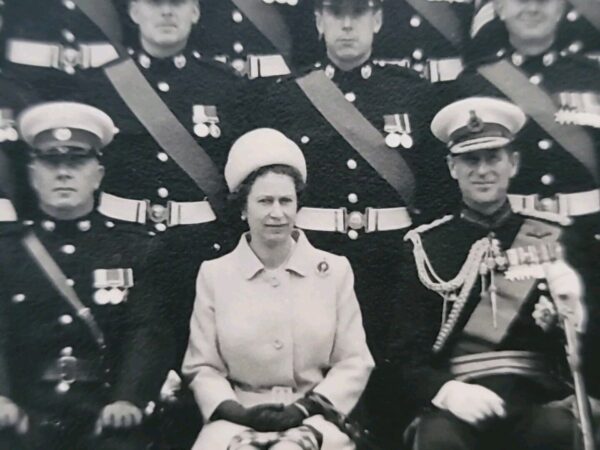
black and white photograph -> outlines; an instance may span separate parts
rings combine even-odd
[[[600,450],[600,0],[0,0],[0,450]]]

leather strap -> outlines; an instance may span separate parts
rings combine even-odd
[[[600,181],[598,174],[597,160],[593,141],[587,132],[583,128],[575,126],[564,126],[556,122],[554,117],[558,110],[557,106],[550,96],[542,89],[529,81],[522,71],[504,59],[494,63],[479,67],[478,72],[505,94],[512,102],[516,104],[557,142],[576,159],[585,166],[596,182]]]
[[[91,312],[91,310],[82,303],[74,289],[68,284],[66,276],[40,240],[33,232],[28,231],[22,239],[23,245],[40,269],[65,301],[76,313],[77,316],[85,323],[101,350],[106,348],[104,335]]]
[[[120,16],[114,5],[112,0],[73,0],[77,6],[105,35],[117,49],[120,54],[127,54],[122,44],[123,37]]]
[[[283,57],[286,61],[290,61],[292,48],[292,39],[284,19],[274,7],[261,0],[230,0],[255,26],[272,44]]]
[[[318,70],[296,79],[296,83],[319,112],[346,141],[353,148],[375,169],[384,180],[398,192],[407,205],[412,205],[414,197],[415,181],[412,171],[399,152],[391,151],[387,146],[381,133],[362,115],[359,110],[346,100],[343,94],[339,89],[325,74],[322,70]]]
[[[405,0],[409,5],[423,17],[441,34],[453,45],[457,48],[461,48],[465,35],[460,22],[450,5],[444,2],[434,2],[425,0]]]

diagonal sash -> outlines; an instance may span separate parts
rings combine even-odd
[[[283,18],[273,6],[262,0],[230,0],[255,26],[274,46],[287,62],[291,59],[292,44],[292,40],[286,23]]]
[[[325,74],[322,70],[318,70],[296,79],[296,83],[319,112],[346,141],[353,148],[376,170],[382,178],[398,192],[407,205],[412,205],[414,197],[415,181],[412,171],[400,153],[392,151],[386,146],[383,136],[360,112],[356,107],[346,100],[343,94],[339,89]]]
[[[558,110],[557,106],[550,96],[540,87],[531,83],[521,71],[506,60],[501,60],[494,63],[479,67],[477,71],[495,86],[539,125],[557,142],[586,168],[598,183],[599,179],[596,154],[593,141],[585,129],[577,126],[565,126],[556,122],[554,117]]]
[[[483,298],[474,310],[462,332],[464,334],[482,339],[489,343],[498,344],[504,337],[512,324],[517,317],[537,282],[535,278],[520,280],[509,280],[499,273],[495,280],[497,289],[497,310],[496,314],[497,326],[493,327],[493,312],[491,302],[488,298]],[[532,219],[526,219],[520,229],[511,247],[512,249],[531,246],[538,247],[542,245],[557,242],[561,236],[562,230],[559,226]]]

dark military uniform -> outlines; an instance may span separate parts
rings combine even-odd
[[[169,334],[157,292],[149,287],[144,261],[149,249],[149,237],[143,229],[125,225],[118,225],[95,212],[78,220],[57,221],[47,217],[3,233],[1,238],[3,251],[0,260],[3,290],[0,301],[2,326],[1,356],[6,365],[2,366],[0,393],[14,401],[29,416],[30,430],[20,441],[26,448],[145,449],[148,443],[142,428],[124,432],[105,429],[99,437],[92,436],[94,424],[103,406],[119,400],[130,402],[149,413],[165,375],[171,353]],[[21,241],[25,233],[35,233],[60,267],[83,304],[89,308],[105,338],[106,349],[102,350],[87,326],[58,292],[29,254]],[[21,446],[14,441],[8,448],[15,449]]]
[[[219,256],[228,246],[223,227],[217,220],[201,189],[159,145],[126,105],[101,72],[91,79],[89,102],[110,113],[120,131],[111,146],[104,151],[103,162],[107,169],[102,186],[103,192],[119,198],[101,197],[100,210],[114,219],[145,223],[150,230],[161,235],[162,248],[152,256],[154,268],[159,268],[156,275],[162,278],[173,307],[171,322],[178,335],[177,354],[182,358],[187,344],[188,324],[194,297],[194,282],[200,262]],[[235,90],[240,79],[232,70],[220,63],[205,59],[195,50],[190,48],[180,55],[162,59],[153,58],[142,51],[132,51],[132,56],[150,84],[179,121],[206,151],[222,172],[230,142],[235,131],[235,122],[224,117],[222,105]],[[175,273],[180,281],[175,287],[172,281]]]
[[[308,170],[307,187],[301,199],[301,206],[320,210],[331,209],[326,215],[338,214],[339,227],[327,231],[309,217],[305,221],[302,216],[306,209],[299,212],[297,226],[305,229],[310,240],[317,247],[349,258],[355,275],[355,289],[361,308],[369,347],[377,363],[382,363],[391,303],[398,279],[390,275],[390,269],[402,264],[399,244],[410,221],[405,201],[378,173],[329,123],[315,108],[291,77],[271,86],[261,102],[254,104],[260,115],[255,126],[268,126],[280,130],[299,145],[306,158]],[[454,189],[449,187],[442,196],[440,187],[448,175],[443,169],[443,149],[431,136],[428,125],[432,116],[434,96],[431,86],[410,69],[393,66],[379,65],[370,61],[349,72],[338,70],[331,62],[326,61],[316,65],[312,70],[323,69],[345,96],[383,136],[395,134],[397,139],[402,135],[385,127],[386,121],[392,123],[396,120],[403,124],[402,143],[392,138],[387,140],[392,145],[387,151],[401,153],[415,174],[418,196],[417,207],[423,209],[424,215],[450,203]],[[393,228],[383,231],[378,227],[376,218],[371,215],[368,225],[362,213],[379,214],[382,208],[396,208]],[[368,413],[379,426],[383,406],[373,406]],[[376,371],[371,379],[372,386],[380,389],[385,385]],[[337,220],[332,216],[324,219],[332,224]],[[349,225],[350,220],[361,222]]]
[[[109,44],[105,36],[72,0],[8,0],[6,10],[6,48],[5,55],[7,66],[21,78],[32,85],[42,100],[82,100],[81,93],[84,87],[81,83],[89,69],[100,66],[118,58],[116,50]]]
[[[235,69],[252,77],[268,76],[272,71],[263,69],[262,74],[256,66],[251,69],[246,65],[250,56],[263,56],[268,55],[272,57],[279,54],[276,48],[236,6],[231,0],[203,0],[202,5],[202,20],[200,40],[203,48],[210,54],[231,64]],[[301,67],[314,62],[322,56],[323,49],[318,40],[318,36],[314,21],[314,0],[263,1],[265,7],[273,9],[281,16],[288,30],[292,42],[290,63],[296,67]],[[270,65],[273,71],[281,67],[281,61],[275,63],[269,62],[269,58],[261,58],[261,65]]]
[[[508,203],[491,216],[485,216],[465,206],[457,213],[410,232],[421,241],[412,238],[405,250],[407,254],[394,331],[391,335],[390,356],[395,375],[395,383],[389,387],[405,403],[408,399],[423,415],[417,429],[416,445],[418,449],[455,448],[519,448],[570,449],[573,441],[572,414],[567,410],[541,408],[542,404],[567,395],[568,391],[559,376],[565,360],[560,330],[545,332],[536,324],[532,314],[541,295],[551,299],[546,281],[531,279],[531,289],[520,282],[514,297],[505,297],[498,281],[497,313],[490,304],[490,297],[482,294],[488,287],[482,287],[479,263],[475,261],[474,272],[464,271],[470,251],[477,241],[495,240],[501,253],[512,248],[517,237],[525,233],[541,244],[561,228],[557,225],[512,213]],[[446,382],[455,378],[489,388],[504,400],[507,412],[506,420],[492,420],[475,429],[444,410],[434,408],[431,401]],[[473,273],[475,280],[461,309],[455,305],[462,304],[459,296],[451,298],[446,305],[441,295],[424,285],[422,264],[430,265],[429,273],[436,272],[439,282],[453,280],[463,268],[463,274]],[[538,366],[519,363],[531,357],[511,351],[534,352]],[[500,325],[497,334],[494,322],[496,315],[500,324],[505,316],[510,325],[505,328]],[[459,364],[461,358],[475,358],[468,369]],[[507,272],[496,272],[496,280],[509,276]],[[569,252],[576,252],[575,247],[563,239]],[[417,255],[426,255],[427,261],[417,263]],[[503,357],[506,363],[494,365]],[[526,220],[530,229],[524,231]],[[478,359],[485,351],[487,356]]]

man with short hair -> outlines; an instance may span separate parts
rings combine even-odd
[[[548,403],[567,397],[570,392],[569,381],[560,370],[566,368],[562,322],[566,310],[577,334],[583,332],[585,312],[581,280],[570,266],[560,259],[560,250],[579,267],[578,250],[561,225],[533,216],[514,213],[508,196],[509,185],[519,170],[520,155],[513,140],[526,121],[526,115],[515,105],[497,98],[473,97],[452,103],[438,113],[431,124],[434,134],[449,146],[448,167],[460,190],[463,204],[457,212],[416,228],[406,235],[407,262],[399,296],[389,354],[395,374],[395,382],[391,388],[399,400],[411,402],[419,417],[412,428],[413,448],[418,450],[483,449],[572,449],[574,439],[573,413],[566,402],[563,407]]]
[[[101,159],[102,149],[112,141],[115,129],[112,120],[99,109],[77,103],[59,102],[37,105],[23,112],[18,121],[19,130],[30,151],[29,174],[31,186],[38,199],[39,213],[36,218],[2,232],[0,318],[0,449],[146,449],[151,437],[142,427],[143,418],[151,413],[172,354],[170,334],[163,320],[160,299],[148,284],[145,258],[151,249],[151,240],[143,227],[114,222],[95,211],[95,195],[105,173]]]

